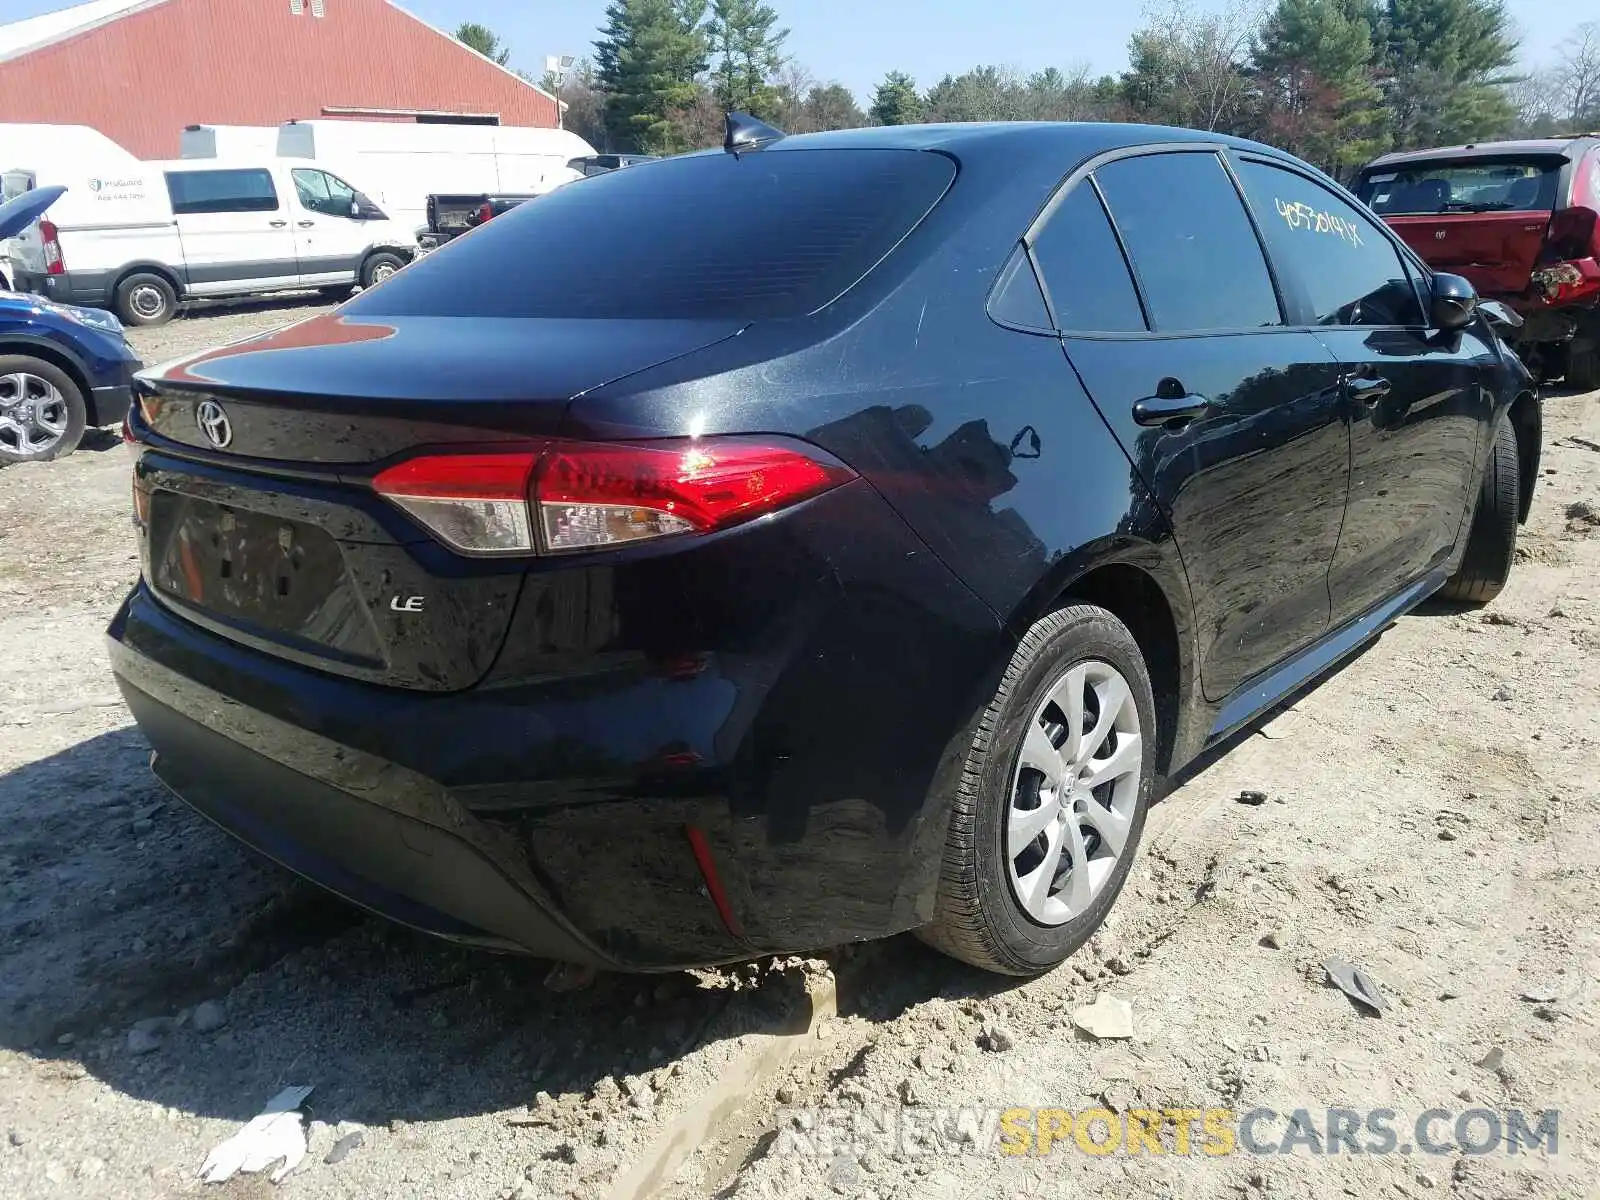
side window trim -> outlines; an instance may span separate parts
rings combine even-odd
[[[1119,225],[1095,177],[1092,172],[1087,178],[1087,182],[1097,200],[1110,228],[1125,267],[1129,274],[1145,326],[1143,334],[1147,336],[1155,331],[1145,285],[1132,258]],[[1128,336],[1140,336],[1137,332]]]
[[[1228,152],[1224,151],[1217,156],[1234,189],[1249,222],[1262,255],[1278,303],[1280,319],[1287,327],[1303,323],[1309,312],[1309,306],[1304,297],[1296,295],[1292,298],[1288,295],[1258,216],[1251,204]]]
[[[1294,175],[1311,185],[1331,194],[1370,221],[1396,254],[1403,267],[1421,268],[1407,272],[1417,302],[1424,319],[1423,325],[1360,326],[1366,328],[1412,329],[1426,326],[1430,298],[1420,290],[1419,284],[1430,280],[1433,273],[1388,224],[1352,195],[1341,195],[1341,189],[1300,168],[1294,163],[1258,153],[1230,151],[1223,157],[1230,159],[1236,155],[1240,160],[1275,169]],[[1254,224],[1258,217],[1229,161],[1229,171]],[[1313,330],[1321,327],[1305,322],[1309,309],[1303,308],[1294,315],[1302,322],[1297,328]],[[1263,238],[1263,251],[1272,270],[1273,257]]]
[[[1050,326],[1049,330],[1043,331],[1054,335],[1059,333],[1059,323],[1055,306],[1050,291],[1049,286],[1035,254],[1032,244],[1024,238],[1019,243],[1022,252],[1028,263],[1041,294]]]

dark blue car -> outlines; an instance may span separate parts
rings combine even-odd
[[[1151,801],[1431,595],[1481,606],[1506,584],[1540,468],[1541,405],[1528,372],[1498,337],[1516,316],[1427,265],[1332,179],[1268,146],[1191,131],[1118,124],[907,126],[796,136],[730,118],[728,148],[609,173],[521,206],[314,319],[141,373],[130,429],[141,578],[110,626],[112,668],[170,789],[245,842],[350,899],[445,938],[616,968],[654,970],[809,949],[910,930],[968,963],[1019,976],[1050,969],[1094,933],[1128,877]],[[1348,763],[1353,787],[1372,775],[1366,757]]]
[[[142,365],[124,338],[122,326],[115,316],[103,311],[54,303],[37,296],[0,291],[0,467],[11,462],[49,460],[68,454],[77,447],[87,427],[120,423],[129,409],[131,377]],[[0,206],[0,242],[15,236],[35,220],[67,189],[57,186],[31,190]]]

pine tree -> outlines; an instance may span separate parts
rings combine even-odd
[[[1252,56],[1260,106],[1263,138],[1337,174],[1341,169],[1362,163],[1381,150],[1381,114],[1376,107],[1382,95],[1376,84],[1371,22],[1365,0],[1280,0],[1255,38]]]
[[[914,80],[909,74],[892,70],[878,86],[868,113],[879,125],[900,125],[920,122],[923,118],[923,105]]]
[[[594,48],[597,79],[606,96],[605,125],[615,145],[656,153],[674,153],[686,147],[673,113],[696,103],[699,93],[696,77],[706,69],[708,52],[704,28],[706,0],[612,0],[606,11],[606,23]]]
[[[719,104],[726,110],[740,110],[768,120],[776,115],[780,100],[772,81],[783,63],[782,45],[790,30],[777,28],[778,12],[759,0],[711,0],[707,33],[710,52],[715,64],[712,70],[712,90]]]
[[[464,22],[456,30],[454,35],[457,40],[502,66],[507,66],[510,56],[510,49],[502,45],[498,36],[486,26],[475,22]]]
[[[1387,0],[1383,11],[1373,18],[1382,50],[1383,88],[1390,115],[1392,140],[1400,148],[1454,143],[1502,133],[1511,128],[1515,115],[1504,85],[1513,81],[1506,73],[1514,62],[1518,43],[1501,0]]]

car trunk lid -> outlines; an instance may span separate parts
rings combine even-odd
[[[526,565],[523,559],[476,559],[452,553],[371,487],[377,470],[418,448],[528,443],[559,434],[569,400],[587,389],[731,335],[740,327],[728,321],[497,321],[443,318],[361,319],[331,313],[256,339],[168,364],[141,375],[135,492],[145,581],[162,602],[222,636],[318,669],[392,686],[438,691],[468,688],[488,671],[508,629]]]
[[[1485,295],[1516,296],[1526,291],[1545,242],[1549,225],[1549,215],[1535,212],[1488,212],[1484,213],[1392,216],[1385,219],[1395,230],[1432,268],[1464,276]]]

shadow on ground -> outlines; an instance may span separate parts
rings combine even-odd
[[[147,775],[145,742],[132,727],[103,735],[0,777],[0,1043],[76,1072],[79,1067],[125,1094],[199,1115],[246,1120],[283,1085],[315,1084],[312,1108],[324,1121],[427,1121],[499,1110],[532,1102],[537,1092],[589,1091],[599,1079],[671,1066],[711,1042],[746,1032],[791,1032],[805,1015],[803,974],[758,963],[705,975],[602,976],[580,991],[547,988],[548,962],[459,949],[367,915],[258,857],[163,792]],[[903,938],[834,953],[841,1011],[883,1020],[932,995],[975,996],[1010,986]],[[162,1034],[159,1049],[132,1054],[128,1031],[139,1018],[175,1018],[206,998],[225,1002],[229,1022],[217,1032],[199,1034],[190,1019]]]
[[[267,296],[241,297],[188,301],[183,304],[174,320],[182,320],[212,316],[241,315],[300,308],[321,303],[332,304],[349,297],[349,287],[325,295],[316,290],[277,293]]]

